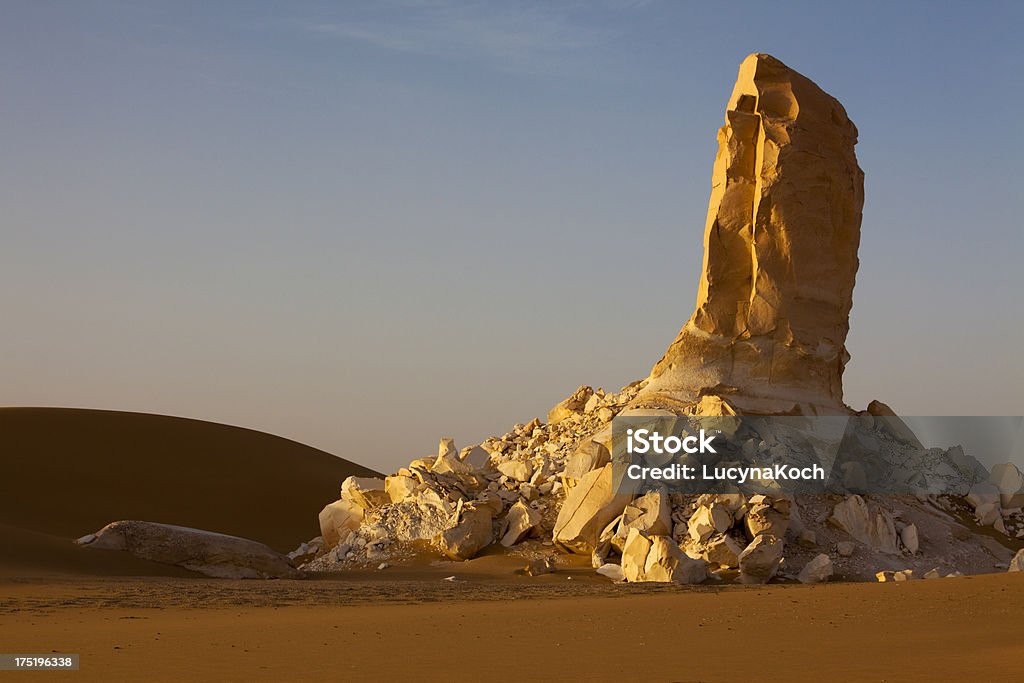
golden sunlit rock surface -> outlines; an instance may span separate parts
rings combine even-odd
[[[695,312],[654,369],[636,405],[681,410],[694,405],[705,395],[719,396],[743,413],[788,414],[846,414],[851,411],[843,404],[842,373],[849,356],[845,346],[858,261],[864,177],[854,152],[858,132],[840,103],[808,79],[767,54],[751,54],[743,62],[727,108],[725,124],[719,131],[710,202],[704,237],[704,259]]]

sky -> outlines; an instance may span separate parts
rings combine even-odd
[[[1021,188],[1024,6],[1019,3],[566,2],[75,2],[3,1],[0,25],[0,405],[69,406],[161,413],[228,423],[278,434],[385,471],[434,451],[441,435],[467,445],[540,415],[583,383],[613,389],[646,376],[694,308],[717,130],[741,60],[750,52],[768,52],[808,76],[841,101],[860,131],[859,162],[866,174],[866,198],[845,383],[847,404],[860,409],[876,397],[906,415],[1024,415]]]

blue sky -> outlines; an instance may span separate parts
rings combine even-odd
[[[701,3],[606,1],[529,3],[429,2],[319,3],[5,2],[0,30],[0,199],[4,248],[0,252],[0,404],[85,406],[166,413],[233,423],[281,434],[374,466],[392,467],[430,451],[442,433],[466,444],[541,414],[583,382],[613,388],[646,375],[693,309],[717,129],[741,59],[752,51],[770,52],[841,99],[862,134],[857,153],[866,175],[866,203],[846,381],[848,403],[857,408],[878,397],[906,414],[1024,414],[1020,210],[1024,52],[1017,34],[1024,18],[1020,3]]]

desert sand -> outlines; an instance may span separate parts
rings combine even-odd
[[[455,583],[440,580],[451,567],[435,567],[390,578],[379,572],[318,581],[243,582],[162,578],[0,582],[0,639],[6,650],[81,653],[81,670],[42,676],[83,681],[124,680],[389,680],[794,681],[880,681],[1017,680],[1024,652],[1019,636],[1019,614],[1024,605],[1024,574],[1010,574],[906,583],[700,587],[660,585],[613,585],[591,581],[587,567],[530,579],[512,574],[505,565],[483,558],[460,565]]]

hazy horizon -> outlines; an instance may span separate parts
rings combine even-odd
[[[1,29],[3,250],[0,263],[3,322],[0,406],[66,406],[169,414],[237,425],[284,436],[384,471],[435,450],[438,436],[452,435],[461,447],[539,416],[583,383],[612,390],[646,376],[694,308],[717,130],[741,60],[750,52],[770,52],[841,100],[860,131],[859,161],[866,174],[866,199],[845,380],[846,403],[859,409],[875,398],[908,415],[1024,415],[1020,260],[1024,245],[1016,205],[1024,136],[1019,130],[1022,8],[1012,2],[937,8],[927,3],[826,6],[796,3],[786,14],[755,2],[714,6],[622,0],[552,3],[439,2],[326,5],[11,2]]]

